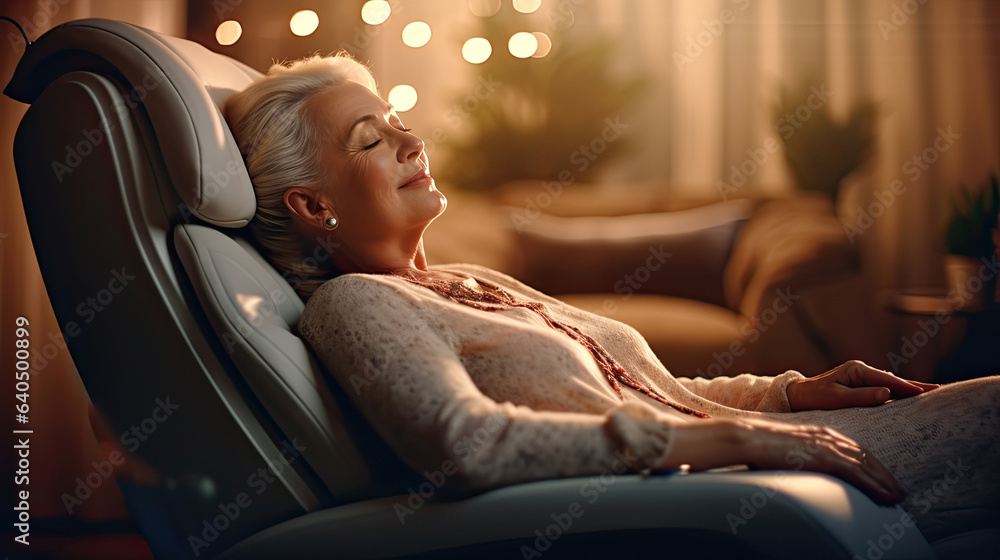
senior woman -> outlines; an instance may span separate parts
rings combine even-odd
[[[258,211],[251,225],[264,255],[294,283],[307,304],[299,325],[302,334],[378,433],[417,472],[435,472],[447,465],[451,487],[478,489],[537,479],[597,474],[613,468],[640,472],[689,465],[692,471],[745,464],[752,468],[817,471],[839,476],[884,505],[901,502],[930,541],[955,531],[998,526],[1000,381],[991,378],[943,386],[906,381],[855,361],[810,379],[792,370],[776,377],[746,375],[711,379],[675,378],[664,368],[637,331],[621,323],[576,309],[495,271],[471,265],[427,266],[421,238],[426,227],[446,209],[446,198],[436,189],[422,141],[405,127],[392,107],[380,98],[369,70],[344,54],[273,66],[266,77],[228,100],[224,112],[244,156],[257,193]],[[318,239],[334,247],[327,260],[311,259]]]

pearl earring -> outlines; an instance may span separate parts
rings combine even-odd
[[[334,217],[328,217],[324,222],[325,229],[330,230],[335,230],[339,225],[339,221]]]

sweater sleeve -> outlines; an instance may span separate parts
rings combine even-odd
[[[426,310],[433,303],[381,277],[364,275],[346,275],[326,283],[310,299],[299,323],[299,331],[375,430],[404,461],[421,474],[441,472],[448,476],[445,485],[455,491],[487,488],[532,480],[643,470],[660,466],[670,451],[673,419],[636,403],[625,403],[603,414],[539,411],[491,399],[478,390],[461,362],[456,341],[448,339],[448,329]]]
[[[743,410],[763,412],[792,412],[787,395],[787,387],[791,382],[806,378],[800,373],[792,369],[778,376],[772,377],[743,374],[733,377],[704,378],[700,377],[693,378],[677,377],[678,381],[692,393],[722,405]]]

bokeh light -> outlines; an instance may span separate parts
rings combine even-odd
[[[499,10],[501,6],[501,0],[469,0],[469,9],[475,16],[482,17],[489,17],[495,15]]]
[[[223,21],[217,28],[215,34],[217,42],[221,45],[226,46],[231,45],[238,41],[242,34],[242,28],[238,21],[232,20]]]
[[[290,21],[290,26],[292,33],[298,36],[305,36],[309,35],[315,31],[319,24],[319,19],[317,14],[311,10],[303,10],[294,14]]]
[[[413,108],[418,100],[417,92],[412,86],[403,84],[393,87],[389,92],[387,100],[394,108],[398,112],[404,112]]]
[[[402,31],[402,41],[408,46],[415,48],[422,47],[428,43],[432,34],[430,26],[426,22],[417,21],[407,24]]]
[[[384,0],[368,0],[362,7],[361,14],[362,20],[366,23],[372,25],[378,25],[385,22],[391,14],[391,7],[388,1]]]
[[[541,0],[513,0],[513,7],[519,12],[527,14],[535,12],[541,6]]]
[[[532,33],[526,32],[518,32],[511,36],[508,45],[509,52],[514,56],[520,58],[527,58],[532,56],[536,51],[538,47],[538,42],[536,38]]]
[[[462,54],[464,59],[468,62],[475,64],[479,64],[486,61],[490,56],[492,52],[492,47],[490,43],[487,39],[481,37],[478,37],[467,40],[462,48]]]
[[[532,34],[535,38],[537,42],[537,48],[531,56],[534,58],[541,58],[549,54],[552,47],[551,39],[544,32],[533,32]]]

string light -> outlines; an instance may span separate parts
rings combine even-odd
[[[490,17],[496,14],[499,10],[501,6],[501,0],[469,0],[468,5],[469,9],[475,16],[482,17]]]
[[[531,56],[534,58],[541,58],[547,55],[551,51],[552,45],[551,39],[544,32],[533,32],[532,34],[535,38],[537,42],[537,48]]]
[[[388,1],[384,0],[369,0],[362,6],[361,13],[362,20],[369,25],[378,25],[385,22],[391,16],[391,7]]]
[[[490,56],[492,52],[492,47],[490,43],[487,39],[480,37],[476,37],[466,41],[462,48],[462,54],[464,59],[468,62],[475,64],[479,64],[486,61]]]
[[[408,46],[415,48],[422,47],[428,43],[432,35],[430,26],[426,22],[417,21],[407,24],[402,31],[402,41]]]
[[[518,32],[511,36],[508,45],[509,52],[514,56],[520,58],[527,58],[532,56],[536,51],[538,47],[538,41],[532,33],[526,32]]]
[[[392,88],[387,96],[387,100],[397,112],[404,112],[413,108],[418,100],[416,89],[409,85],[402,84]]]
[[[521,13],[528,14],[532,13],[539,9],[542,0],[513,0],[513,5],[514,9]]]
[[[217,28],[215,34],[217,42],[221,45],[226,46],[231,45],[238,41],[242,34],[242,28],[238,21],[232,20],[223,21]]]
[[[294,14],[290,21],[290,28],[293,34],[300,36],[308,36],[316,30],[319,24],[319,19],[317,14],[311,10],[303,10]]]

